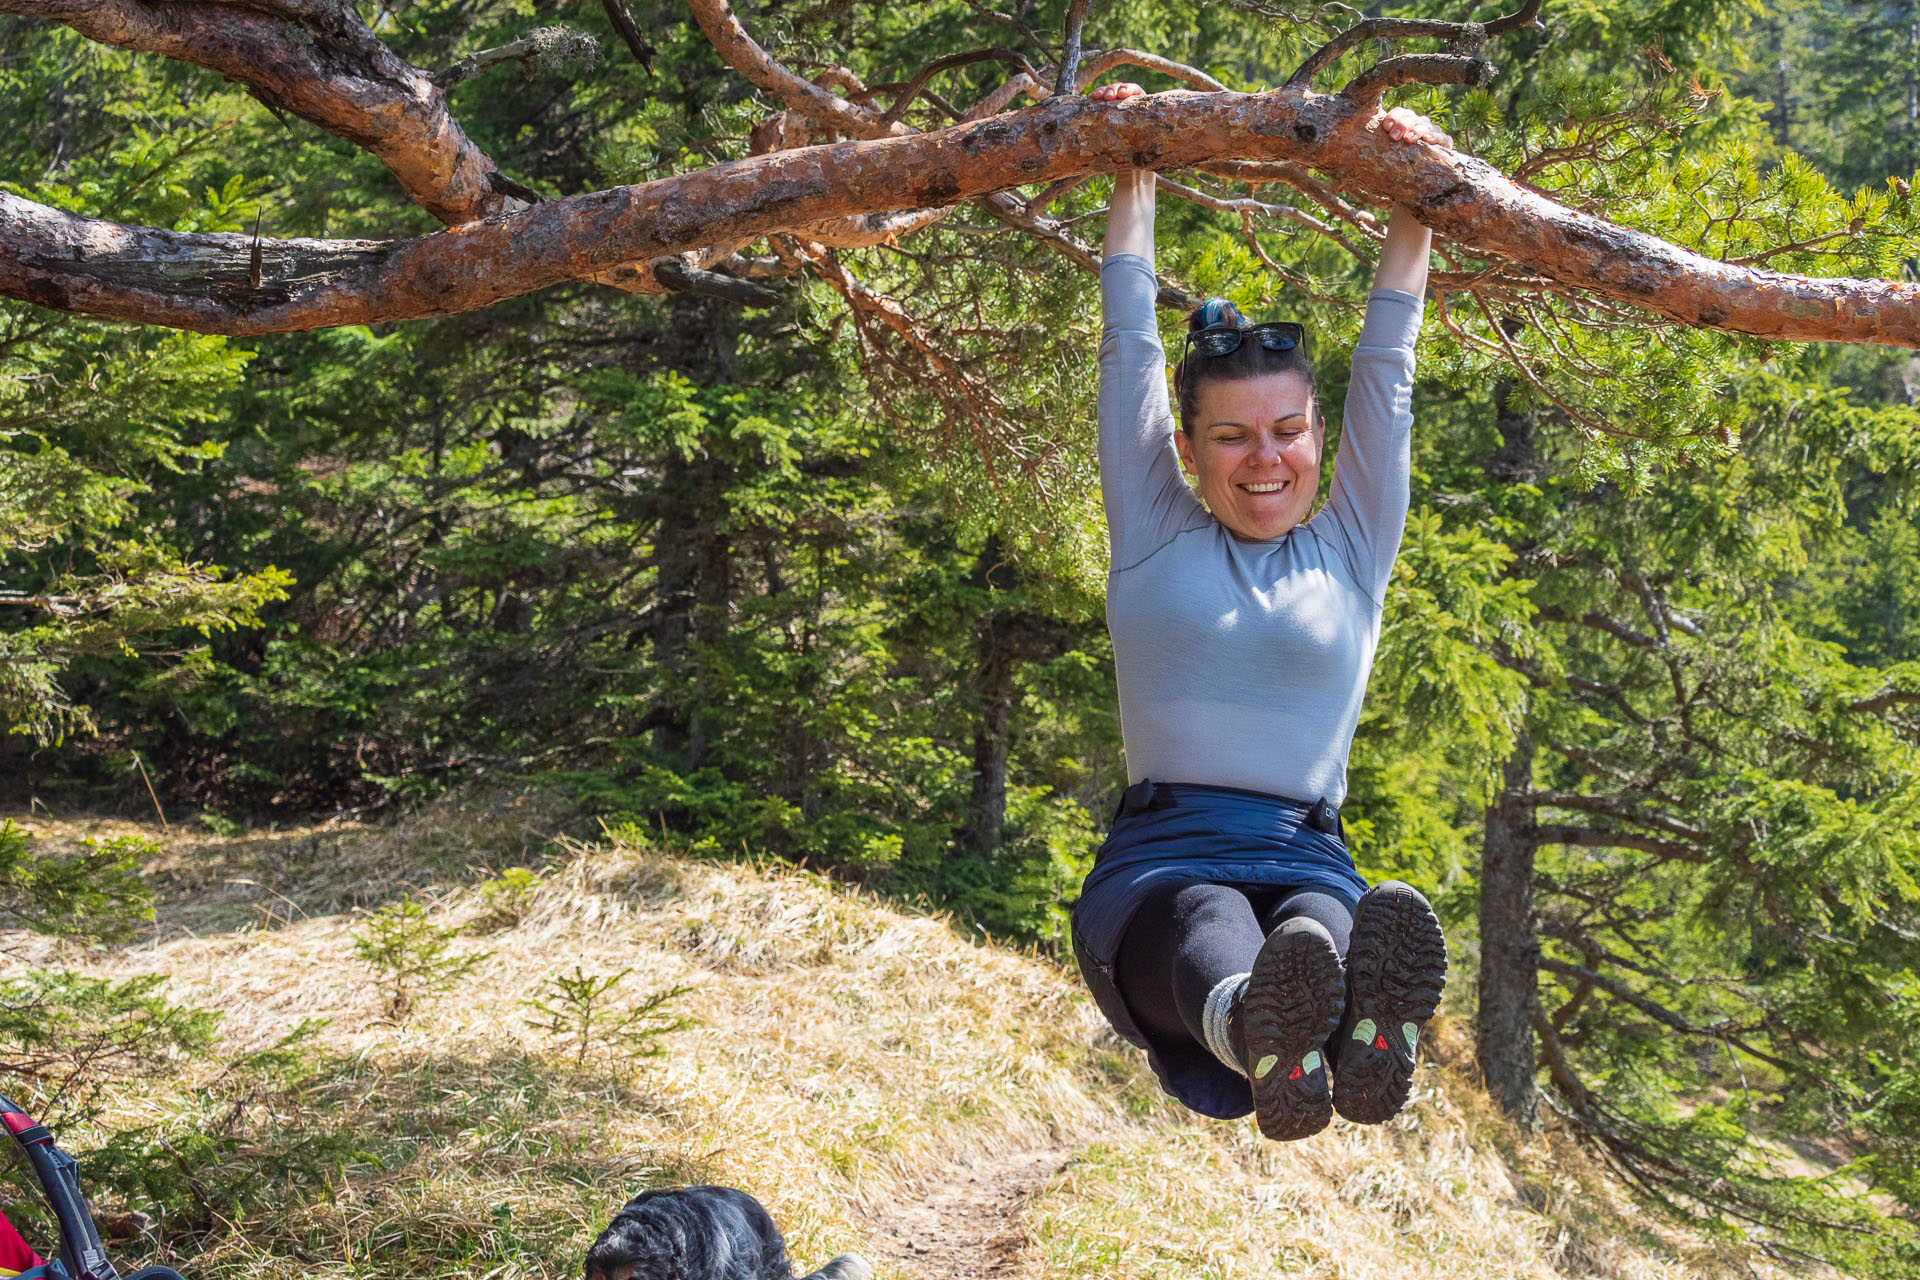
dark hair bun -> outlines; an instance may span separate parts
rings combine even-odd
[[[1224,297],[1210,297],[1189,315],[1189,327],[1192,332],[1223,325],[1239,328],[1247,328],[1247,322],[1232,302]]]
[[[1315,390],[1314,368],[1302,346],[1273,351],[1256,342],[1241,342],[1232,352],[1210,356],[1199,350],[1185,350],[1173,372],[1173,387],[1183,429],[1190,432],[1198,410],[1197,389],[1202,383],[1235,381],[1275,374],[1303,378],[1310,392]],[[1226,298],[1209,297],[1189,315],[1189,335],[1213,327],[1250,328],[1250,323]],[[1318,416],[1317,397],[1314,410]]]

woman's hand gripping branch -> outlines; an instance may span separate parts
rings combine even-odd
[[[1115,172],[1103,252],[1107,256],[1126,253],[1137,254],[1152,262],[1154,253],[1155,172],[1144,169],[1128,169]],[[1131,81],[1098,86],[1088,96],[1098,102],[1116,102],[1144,95],[1142,87]]]
[[[1106,256],[1125,253],[1137,254],[1152,262],[1154,251],[1155,173],[1144,169],[1128,169],[1115,173],[1104,247]],[[1426,286],[1432,234],[1403,206],[1396,204],[1392,211],[1375,276],[1374,287],[1398,290],[1420,298]],[[1399,106],[1380,115],[1376,126],[1394,141],[1452,147],[1452,138],[1430,119],[1410,109]],[[1144,95],[1143,87],[1130,81],[1097,86],[1089,95],[1094,101],[1117,102]]]
[[[1394,204],[1375,276],[1374,287],[1397,290],[1419,298],[1423,295],[1426,285],[1432,233],[1403,205]],[[1380,116],[1376,126],[1393,141],[1451,147],[1452,139],[1430,119],[1406,107],[1397,107]]]

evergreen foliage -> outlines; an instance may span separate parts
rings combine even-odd
[[[643,997],[626,1011],[609,1008],[608,996],[632,970],[603,975],[588,974],[577,964],[572,974],[556,974],[548,979],[540,996],[520,1002],[530,1010],[527,1020],[531,1027],[572,1043],[576,1068],[583,1065],[591,1048],[612,1041],[626,1058],[658,1057],[666,1051],[659,1040],[670,1033],[696,1025],[693,1019],[668,1011],[672,1002],[693,989],[684,985],[661,989]]]
[[[153,919],[150,891],[140,875],[140,860],[157,851],[152,841],[138,837],[86,838],[79,853],[66,856],[37,852],[26,832],[9,820],[0,820],[0,916],[10,927],[76,942],[124,943],[133,939],[140,924]]]
[[[459,929],[435,924],[424,906],[409,896],[373,912],[364,927],[353,936],[352,949],[355,957],[372,970],[384,992],[386,1017],[397,1024],[406,1022],[421,999],[444,994],[463,984],[490,953],[449,954]]]

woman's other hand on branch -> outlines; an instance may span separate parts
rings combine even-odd
[[[1129,168],[1113,173],[1114,183],[1104,247],[1105,254],[1132,253],[1153,260],[1155,173],[1149,169]],[[1146,95],[1141,86],[1132,82],[1117,82],[1096,87],[1087,96],[1100,102],[1120,102]]]
[[[1418,297],[1423,295],[1427,280],[1431,235],[1409,208],[1395,204],[1376,270],[1375,287],[1396,290]],[[1379,120],[1379,130],[1394,142],[1452,147],[1451,137],[1430,119],[1408,108],[1399,107],[1385,113]]]
[[[1379,128],[1394,141],[1432,144],[1451,148],[1453,144],[1451,137],[1429,118],[1406,107],[1396,107],[1382,115]]]
[[[1118,82],[1097,86],[1086,95],[1095,102],[1122,102],[1133,98],[1145,96],[1145,90],[1135,82]],[[1122,170],[1115,175],[1117,197],[1122,194],[1122,188],[1130,188],[1126,193],[1135,198],[1144,198],[1151,195],[1152,174],[1144,170]]]

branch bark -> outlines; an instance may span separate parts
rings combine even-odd
[[[1920,703],[1920,690],[1888,689],[1872,697],[1854,701],[1849,704],[1848,709],[1852,712],[1877,715],[1897,705],[1909,703]]]
[[[598,59],[598,45],[592,38],[565,27],[555,26],[534,29],[525,36],[498,47],[477,51],[464,57],[431,78],[433,83],[444,90],[474,77],[503,62],[592,62]]]
[[[491,181],[497,167],[447,111],[444,93],[428,74],[397,56],[367,26],[347,0],[271,0],[245,5],[209,0],[0,0],[0,13],[47,18],[112,47],[156,54],[211,69],[245,86],[266,106],[298,117],[375,155],[392,173],[408,196],[444,224],[453,225],[515,210],[523,205]]]
[[[1055,94],[1064,95],[1073,92],[1077,85],[1077,75],[1081,54],[1082,33],[1092,0],[1069,0],[1064,26],[1064,41],[1063,54],[1055,86]]]
[[[1379,202],[1403,204],[1441,235],[1523,265],[1566,285],[1692,324],[1780,339],[1849,341],[1920,347],[1920,285],[1890,281],[1810,278],[1729,265],[1564,207],[1516,184],[1481,160],[1444,148],[1393,143],[1344,97],[1282,89],[1258,94],[1169,92],[1112,104],[1066,97],[925,134],[913,133],[773,65],[762,74],[848,128],[893,135],[759,155],[652,182],[553,200],[517,214],[397,242],[263,241],[263,285],[245,289],[248,237],[180,234],[74,217],[13,196],[0,199],[0,293],[64,311],[213,332],[244,334],[390,321],[469,310],[565,281],[591,278],[613,267],[867,212],[937,207],[1085,173],[1137,167],[1168,171],[1232,159],[1292,161],[1334,175],[1340,186]]]
[[[1709,841],[1707,833],[1696,826],[1605,797],[1559,792],[1537,791],[1528,794],[1524,802],[1535,808],[1550,807],[1596,814],[1661,830],[1697,845],[1706,845]]]
[[[1701,849],[1692,845],[1657,838],[1640,833],[1557,825],[1535,827],[1532,832],[1540,844],[1553,844],[1595,848],[1620,848],[1653,853],[1665,859],[1701,864],[1707,860]]]
[[[653,59],[657,51],[640,33],[631,14],[623,0],[603,0],[603,6],[610,23],[649,76],[653,71]]]

